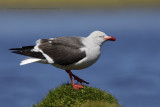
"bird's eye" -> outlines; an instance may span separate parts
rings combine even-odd
[[[99,36],[100,38],[104,38],[104,36]]]

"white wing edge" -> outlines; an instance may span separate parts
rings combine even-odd
[[[23,60],[22,60],[20,64],[21,65],[23,65],[36,62],[41,61],[43,59],[33,58],[28,58]]]

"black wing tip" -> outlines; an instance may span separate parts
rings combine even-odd
[[[9,48],[11,49],[7,49],[10,50],[21,50],[21,48]]]
[[[34,45],[30,46],[23,46],[20,48],[11,48],[7,50],[18,50],[29,49],[34,48]]]
[[[10,53],[21,54],[21,51],[16,50],[12,50],[14,51],[10,51],[12,52]]]
[[[12,51],[12,53],[18,53],[20,51]]]

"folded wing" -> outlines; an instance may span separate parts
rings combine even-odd
[[[59,37],[61,38],[45,39],[41,39],[40,41],[40,45],[39,43],[38,47],[42,52],[43,50],[43,53],[49,56],[53,60],[55,64],[64,65],[69,65],[74,63],[77,62],[85,57],[86,57],[86,53],[85,52],[80,50],[80,48],[84,47],[83,43],[81,42],[81,38],[77,37]]]

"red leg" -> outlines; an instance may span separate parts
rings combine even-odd
[[[87,82],[84,80],[73,74],[70,70],[66,70],[66,71],[69,75],[70,72],[71,76],[73,76],[75,80],[76,80],[82,84],[83,83],[89,84],[89,82]]]
[[[74,78],[76,80],[82,84],[83,83],[89,84],[89,83],[80,78],[72,73],[72,75]]]
[[[85,88],[80,84],[74,84],[74,82],[72,78],[73,74],[72,74],[71,70],[67,70],[65,71],[69,74],[73,88],[77,90],[80,88]]]

